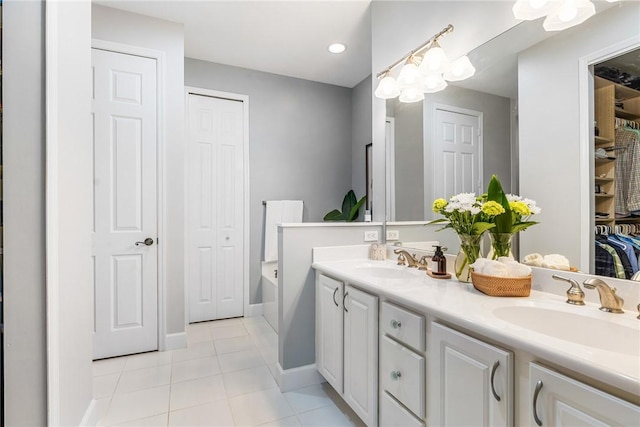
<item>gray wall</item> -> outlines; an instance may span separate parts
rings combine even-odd
[[[352,119],[351,89],[187,58],[185,62],[185,85],[240,94],[249,95],[250,184],[250,303],[262,302],[259,287],[261,275],[260,263],[264,258],[264,211],[263,200],[299,199],[304,201],[303,222],[321,221],[327,212],[340,207],[344,196],[352,185],[351,167],[352,163],[351,125]]]
[[[536,200],[542,211],[537,220],[541,223],[520,235],[521,253],[560,253],[568,257],[572,265],[578,265],[587,272],[589,268],[588,262],[581,262],[581,248],[591,246],[592,230],[582,231],[579,218],[590,213],[581,210],[581,191],[583,183],[580,178],[581,160],[581,143],[588,146],[583,148],[592,157],[593,147],[588,139],[581,140],[581,132],[589,132],[580,122],[578,107],[583,97],[590,97],[589,93],[580,93],[579,80],[579,59],[633,37],[640,41],[638,18],[640,14],[640,2],[624,2],[591,18],[580,26],[569,29],[521,53],[518,66],[520,144],[519,148],[520,194]]]
[[[371,143],[372,121],[371,111],[372,111],[371,101],[372,99],[371,76],[369,76],[352,89],[352,163],[351,167],[352,179],[352,187],[358,199],[366,194],[366,145]],[[363,220],[364,210],[362,210],[358,220]]]
[[[4,314],[4,402],[5,425],[47,425],[46,387],[47,381],[46,358],[45,255],[45,177],[44,52],[44,4],[40,2],[4,1],[3,6],[3,122],[3,184],[4,258],[3,298]]]

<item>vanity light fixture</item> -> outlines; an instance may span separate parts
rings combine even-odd
[[[375,96],[384,99],[399,97],[399,101],[408,103],[423,100],[425,93],[432,93],[440,91],[447,87],[447,81],[463,80],[474,75],[475,69],[466,55],[450,63],[444,51],[438,43],[439,38],[453,31],[454,27],[450,24],[421,45],[376,75],[380,81],[375,91]],[[403,66],[396,80],[393,76],[393,71],[402,64]]]
[[[342,43],[334,43],[328,46],[329,53],[330,52],[336,54],[338,54],[343,53],[346,49],[346,45]]]
[[[589,0],[517,0],[512,9],[515,18],[525,20],[534,20],[546,16],[543,26],[546,31],[560,31],[582,23],[595,14],[595,5]],[[618,0],[606,0],[612,2]]]

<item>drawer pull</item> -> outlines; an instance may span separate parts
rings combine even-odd
[[[344,296],[343,294],[343,307],[344,311],[348,313],[348,310],[345,303],[345,300],[348,295],[348,292],[345,292]]]
[[[539,394],[543,386],[543,384],[542,380],[538,380],[536,384],[536,385],[533,398],[533,416],[535,421],[538,426],[542,426],[543,424],[537,413],[537,402]]]
[[[495,399],[499,402],[501,401],[501,397],[496,393],[494,383],[494,379],[496,371],[500,364],[497,360],[493,365],[491,373],[491,391]]]
[[[401,377],[402,376],[400,371],[392,371],[391,374],[391,378],[394,380],[399,380]]]
[[[401,321],[400,321],[393,319],[392,319],[390,323],[391,327],[394,329],[398,329],[402,326]]]
[[[340,287],[336,287],[333,293],[333,301],[336,307],[339,307],[339,305],[336,300],[335,297],[337,292],[339,288]]]

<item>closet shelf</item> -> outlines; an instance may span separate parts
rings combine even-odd
[[[613,143],[613,140],[611,139],[598,136],[595,136],[594,139],[595,145],[598,146],[604,146]]]
[[[595,180],[596,183],[606,183],[613,182],[616,180],[613,178],[600,178],[596,177]]]
[[[608,158],[597,158],[596,156],[595,160],[596,164],[599,164],[613,162],[615,161],[615,158],[612,159]]]
[[[615,219],[616,223],[640,223],[640,217],[630,217],[626,218],[617,218]]]
[[[596,193],[595,196],[597,198],[612,198],[615,196],[612,194],[606,194]]]
[[[616,222],[615,221],[614,219],[604,218],[595,218],[595,222],[599,224],[603,224]]]
[[[635,120],[640,119],[640,114],[633,113],[623,109],[616,108],[615,111],[615,115],[616,117],[625,119],[630,120]]]

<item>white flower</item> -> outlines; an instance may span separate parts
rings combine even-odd
[[[469,210],[472,215],[476,215],[481,212],[481,208],[476,205],[472,206],[471,207]]]

